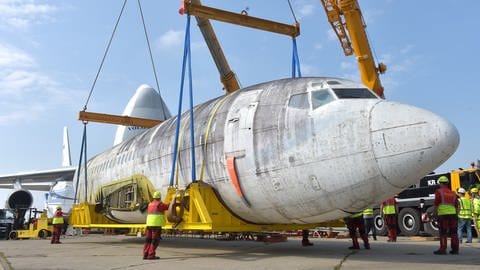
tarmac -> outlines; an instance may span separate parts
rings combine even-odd
[[[311,238],[314,246],[302,247],[298,237],[289,237],[287,241],[274,243],[267,243],[248,240],[223,241],[214,239],[203,239],[187,237],[163,237],[157,251],[160,260],[142,260],[142,251],[144,238],[135,236],[91,234],[88,235],[61,237],[62,244],[51,245],[49,239],[5,240],[0,241],[0,269],[6,270],[49,269],[150,269],[158,268],[179,270],[184,269],[196,270],[207,269],[239,269],[243,270],[256,269],[332,269],[336,270],[361,269],[401,269],[405,270],[480,269],[480,244],[476,238],[472,244],[461,244],[460,255],[435,255],[431,253],[438,248],[439,242],[425,238],[414,238],[400,237],[396,243],[387,242],[385,237],[378,237],[378,241],[371,241],[371,249],[349,250],[351,239]]]

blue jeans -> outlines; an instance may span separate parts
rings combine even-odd
[[[463,237],[462,235],[463,233],[463,228],[466,227],[467,235],[467,241],[470,242],[472,241],[472,236],[471,223],[471,219],[465,219],[459,218],[458,221],[458,237],[461,242]]]

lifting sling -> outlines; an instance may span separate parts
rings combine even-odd
[[[179,101],[178,106],[176,128],[174,147],[170,179],[170,186],[174,186],[175,170],[176,164],[178,156],[180,126],[181,120],[181,115],[183,99],[183,92],[185,73],[185,68],[188,61],[189,85],[190,109],[190,133],[191,151],[192,183],[196,181],[195,160],[194,135],[194,125],[193,102],[193,94],[192,77],[191,62],[190,39],[190,24],[191,18],[188,14],[185,34],[184,49],[181,80],[180,85]]]

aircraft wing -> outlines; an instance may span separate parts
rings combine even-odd
[[[67,167],[63,168],[48,170],[38,171],[24,172],[12,174],[4,175],[0,175],[0,188],[6,189],[19,188],[18,185],[22,187],[30,190],[49,191],[51,186],[58,181],[73,181],[73,179],[76,169],[75,167]]]

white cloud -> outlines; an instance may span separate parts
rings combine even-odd
[[[369,9],[365,11],[362,11],[362,14],[365,22],[367,26],[370,24],[374,24],[376,19],[383,16],[385,14],[384,10],[378,9]]]
[[[405,58],[402,62],[391,65],[390,70],[392,72],[403,72],[410,71],[414,65],[414,63],[413,59],[409,58]]]
[[[406,54],[410,52],[414,47],[414,45],[409,44],[407,45],[399,51],[403,54]]]
[[[2,0],[0,3],[0,24],[2,28],[7,29],[11,29],[16,30],[20,29],[25,30],[32,24],[41,22],[50,18],[49,15],[57,11],[58,7],[50,4],[38,3],[41,1],[31,0]]]
[[[6,125],[12,123],[17,123],[23,121],[31,121],[40,117],[44,112],[49,111],[62,106],[70,106],[76,104],[79,97],[79,93],[63,87],[52,77],[37,70],[35,60],[27,53],[8,44],[0,44],[0,105],[2,109],[0,112],[0,125]]]
[[[320,50],[323,49],[323,45],[320,43],[316,43],[315,45],[314,43],[314,47],[316,50]]]
[[[34,61],[28,54],[21,50],[17,48],[15,48],[6,44],[0,43],[0,68],[5,67],[30,67],[34,65]]]
[[[207,50],[208,48],[205,42],[202,40],[203,41],[192,42],[191,45],[191,49],[196,51]]]
[[[300,66],[302,74],[302,76],[310,76],[318,74],[318,70],[315,66],[301,63]]]
[[[311,4],[304,4],[306,5],[302,5],[299,9],[299,14],[303,17],[305,17],[313,14],[315,9],[315,6]]]
[[[158,38],[156,43],[159,48],[161,49],[165,49],[180,46],[183,42],[184,34],[185,36],[184,31],[180,31],[170,30],[165,33],[165,34]]]
[[[351,69],[355,67],[351,62],[346,62],[342,61],[340,64],[341,69]]]

